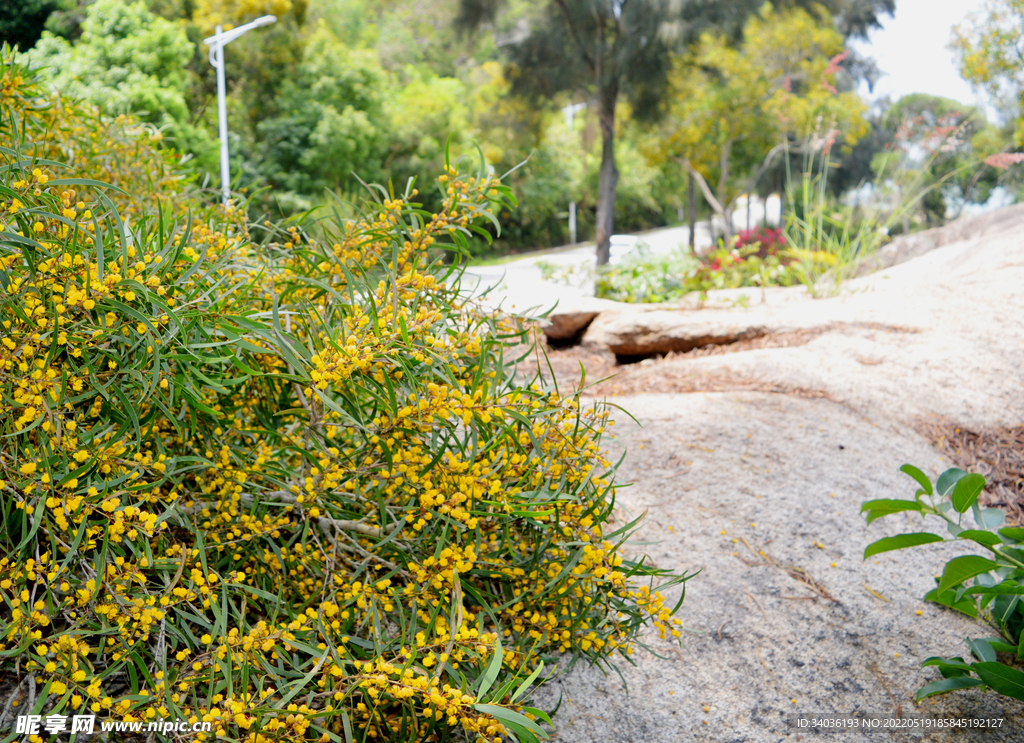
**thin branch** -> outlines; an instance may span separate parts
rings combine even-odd
[[[0,713],[0,726],[3,726],[12,707],[14,702],[19,699],[23,694],[22,686],[26,683],[26,679],[22,679],[13,689],[6,701],[3,709]],[[31,712],[31,707],[29,707],[27,711]]]
[[[755,187],[757,182],[764,174],[777,154],[781,151],[786,148],[787,144],[779,144],[772,148],[766,156],[761,165],[754,176],[748,181],[746,190],[749,202],[749,193]],[[730,210],[735,204],[739,197],[738,195],[730,204]]]
[[[325,528],[325,524],[341,530],[357,532],[380,539],[384,535],[379,527],[375,527],[360,521],[323,517],[319,519],[321,528]],[[280,491],[259,495],[243,494],[239,496],[241,503],[252,503],[259,497],[276,502],[290,504],[298,504],[297,496]],[[179,512],[191,515],[203,511],[219,501],[205,501],[181,508]]]
[[[576,44],[585,63],[592,72],[596,72],[594,62],[586,50],[578,36],[575,28],[573,24],[564,0],[555,0],[561,10],[565,18],[565,22],[573,39]]]
[[[383,534],[382,530],[378,527],[374,527],[361,521],[334,519],[327,517],[322,517],[317,521],[323,530],[326,525],[342,530],[357,532],[369,536],[377,538],[381,538]]]
[[[724,215],[724,209],[713,193],[703,177],[692,165],[687,158],[680,163],[694,177],[705,197],[708,202],[717,213]]]
[[[388,567],[407,578],[413,577],[408,572],[384,558],[367,551],[357,542],[340,529],[332,534],[331,530],[334,525],[334,520],[322,516],[319,520],[320,529],[333,540],[332,541],[337,548],[350,552],[354,551],[362,555],[368,560],[374,560]],[[340,538],[345,539],[348,544],[341,544]]]

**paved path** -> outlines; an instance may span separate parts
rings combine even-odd
[[[539,263],[544,262],[562,267],[588,266],[595,261],[595,247],[591,241],[572,247],[539,252],[498,265],[472,266],[466,270],[463,280],[465,286],[477,295],[490,288],[487,299],[489,304],[520,312],[535,308],[542,310],[549,308],[559,300],[593,295],[593,286],[590,280],[574,286],[542,279]],[[663,254],[689,244],[689,228],[684,226],[635,233],[656,253]],[[711,245],[711,239],[706,223],[699,223],[695,231],[698,250]]]

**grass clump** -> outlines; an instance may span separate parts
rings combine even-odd
[[[513,352],[529,337],[521,322],[466,305],[438,249],[462,250],[494,206],[512,207],[509,189],[487,174],[463,175],[451,163],[438,180],[444,203],[436,214],[421,210],[412,187],[398,195],[379,188],[364,217],[328,219],[316,227],[245,224],[242,210],[197,201],[157,137],[126,119],[107,122],[87,107],[39,93],[31,73],[4,54],[0,183],[0,579],[0,675],[18,680],[4,692],[26,714],[89,714],[140,721],[180,718],[213,723],[206,740],[490,740],[543,738],[544,712],[522,705],[543,664],[561,655],[603,664],[630,654],[647,622],[678,638],[678,624],[657,589],[686,580],[621,554],[632,523],[613,530],[614,468],[601,451],[609,414],[536,380],[517,380]],[[94,143],[71,160],[69,142]]]

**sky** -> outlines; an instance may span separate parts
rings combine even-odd
[[[981,8],[984,0],[897,0],[895,17],[883,16],[884,27],[871,32],[868,42],[857,42],[853,45],[862,53],[875,59],[880,69],[886,73],[877,83],[871,94],[864,85],[862,94],[871,99],[886,95],[895,100],[908,93],[920,92],[952,98],[967,104],[979,102],[971,88],[957,73],[952,53],[947,47],[953,26],[961,21],[970,13]]]

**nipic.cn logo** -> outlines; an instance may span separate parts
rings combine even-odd
[[[21,715],[16,718],[15,733],[19,735],[38,735],[44,732],[51,735],[61,733],[74,734],[78,733],[93,734],[96,729],[96,715]],[[191,722],[186,720],[118,721],[107,720],[100,723],[99,729],[104,732],[154,732],[164,734],[171,733],[212,732],[212,722]]]

